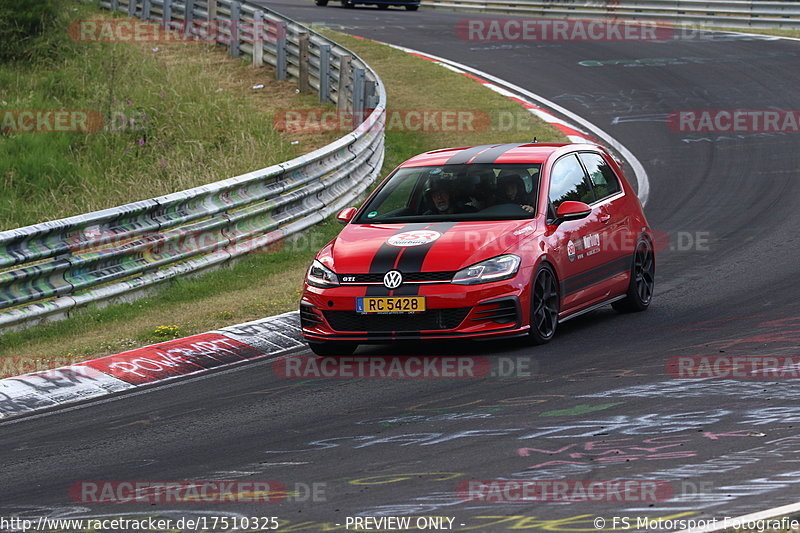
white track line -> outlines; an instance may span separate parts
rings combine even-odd
[[[733,528],[735,523],[740,527],[748,522],[754,522],[778,517],[782,515],[788,514],[800,511],[800,502],[786,505],[733,518],[701,528],[685,529],[675,533],[709,533]]]
[[[623,145],[609,134],[587,120],[555,103],[541,96],[509,82],[463,64],[444,58],[416,50],[387,43],[382,43],[405,52],[428,58],[452,69],[454,67],[490,81],[500,87],[504,87],[529,98],[533,101],[550,108],[580,125],[617,150],[630,164],[636,177],[638,185],[638,194],[641,204],[645,205],[649,196],[649,180],[646,172],[640,161]],[[731,522],[743,523],[773,518],[792,513],[800,512],[800,502],[790,504],[736,517],[729,520],[727,524],[725,522],[700,528],[682,530],[676,533],[709,533],[731,528]],[[723,33],[734,33],[744,35],[760,36],[765,34],[755,34],[733,31],[719,30]],[[796,38],[777,36],[787,40],[800,41]],[[552,122],[548,117],[535,113],[540,116],[546,121]]]

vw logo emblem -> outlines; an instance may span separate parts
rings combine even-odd
[[[396,270],[391,270],[384,275],[383,282],[386,288],[391,289],[396,289],[402,284],[403,280],[402,274]]]

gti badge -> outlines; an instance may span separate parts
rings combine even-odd
[[[402,274],[396,270],[391,270],[386,273],[383,279],[383,282],[386,288],[391,289],[396,289],[402,284],[403,280]]]

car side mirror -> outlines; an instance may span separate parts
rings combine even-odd
[[[582,202],[576,201],[565,201],[560,204],[557,210],[556,217],[557,224],[564,221],[578,220],[586,217],[591,214],[592,208],[588,205]]]
[[[337,221],[344,225],[350,222],[354,217],[357,211],[357,207],[348,207],[339,212],[336,217]]]

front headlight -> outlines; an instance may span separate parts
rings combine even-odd
[[[471,285],[491,282],[511,278],[515,276],[518,270],[521,260],[518,256],[510,254],[500,256],[484,261],[463,269],[456,273],[452,281],[455,284]]]
[[[337,275],[332,271],[323,265],[322,263],[315,259],[312,263],[307,273],[307,283],[312,286],[320,288],[328,288],[338,286],[339,282]]]

